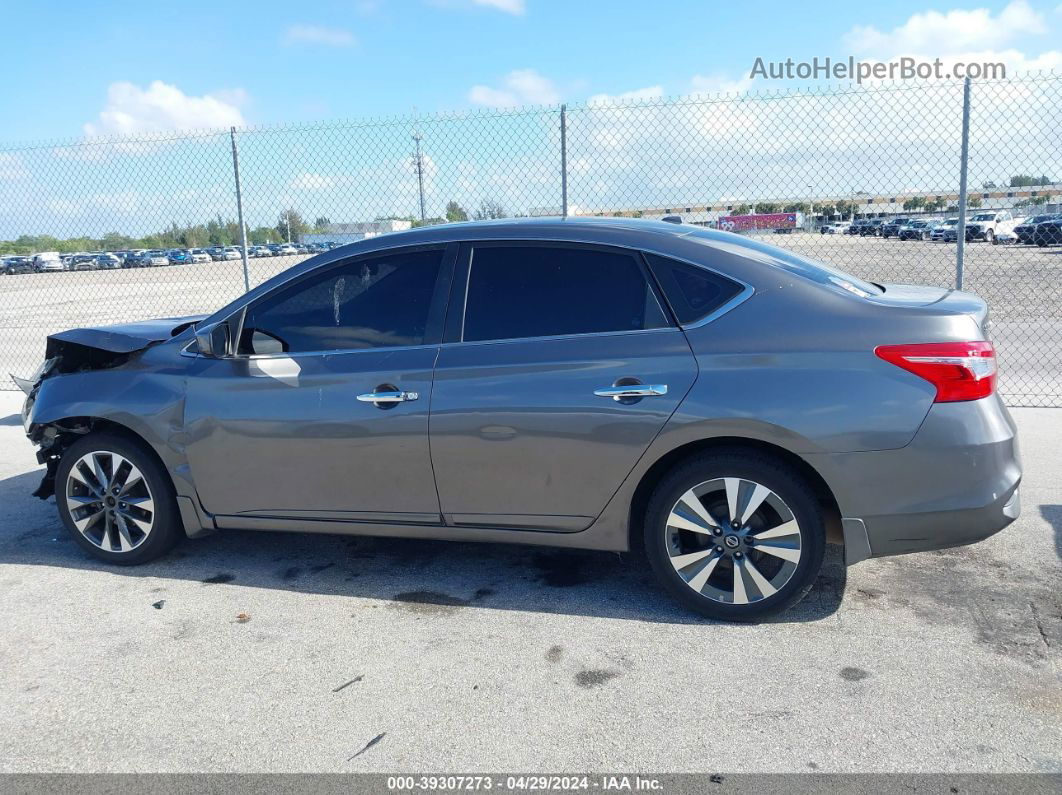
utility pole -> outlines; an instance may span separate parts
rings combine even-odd
[[[420,219],[422,223],[426,220],[423,174],[423,165],[420,145],[422,138],[418,130],[412,136],[415,143],[415,150],[414,159],[418,181],[419,201]]]
[[[971,85],[970,78],[966,77],[964,81],[963,90],[963,102],[960,165],[959,210],[959,217],[956,230],[957,234],[956,273],[955,278],[956,290],[962,290],[964,279],[964,258],[965,254],[967,205],[968,198],[967,189],[971,92]]]
[[[244,221],[242,198],[242,190],[239,166],[239,157],[236,133],[236,127],[232,126],[230,130],[231,143],[236,193],[238,217],[241,233],[241,254],[245,291],[249,291],[249,277],[247,243],[246,225]]]
[[[286,237],[287,241],[290,245],[291,239],[290,213],[290,210],[285,212],[286,228],[287,232]]]

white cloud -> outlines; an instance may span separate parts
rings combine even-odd
[[[662,98],[664,89],[659,84],[612,95],[605,93],[597,94],[590,97],[587,102],[592,105],[601,105],[647,101]]]
[[[357,41],[353,34],[346,30],[342,29],[309,24],[299,24],[288,27],[284,34],[283,41],[286,45],[298,45],[303,44],[336,47],[349,47],[355,45]]]
[[[913,15],[903,24],[889,31],[883,32],[872,26],[856,26],[845,34],[842,41],[849,50],[858,55],[887,58],[903,54],[930,54],[934,56],[976,50],[989,50],[1008,45],[1026,36],[1045,33],[1047,28],[1043,17],[1031,8],[1025,0],[1014,0],[995,16],[986,8],[967,10],[956,9],[947,12],[929,11]]]
[[[469,100],[475,104],[493,107],[511,107],[525,105],[546,105],[559,103],[559,93],[551,81],[531,68],[509,72],[502,81],[501,87],[496,88],[477,84],[469,92]]]
[[[246,101],[246,94],[241,91],[230,91],[200,96],[188,96],[175,86],[155,80],[145,90],[132,83],[123,81],[110,84],[108,89],[106,106],[99,112],[98,121],[84,124],[84,133],[90,137],[117,135],[128,135],[184,129],[217,128],[246,125],[239,105]]]
[[[29,178],[29,173],[21,159],[17,156],[10,153],[0,152],[0,182],[5,181],[12,182],[23,181]]]
[[[691,79],[691,85],[692,93],[697,95],[708,94],[727,94],[744,93],[750,89],[752,81],[748,76],[736,79],[722,73],[716,73],[707,75],[694,75]]]
[[[336,177],[317,173],[306,172],[298,175],[291,180],[290,184],[290,188],[294,190],[321,190],[333,187],[336,183]]]
[[[515,15],[523,15],[526,10],[524,0],[472,0],[476,5],[494,8],[507,13]]]

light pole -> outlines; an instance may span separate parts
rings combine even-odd
[[[420,132],[416,132],[412,135],[415,142],[415,164],[418,181],[420,219],[423,223],[426,219],[425,210],[422,157],[420,147],[421,137]]]

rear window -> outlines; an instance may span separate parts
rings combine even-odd
[[[774,266],[824,285],[830,285],[863,297],[883,294],[884,290],[875,284],[820,262],[808,259],[779,247],[764,243],[748,238],[741,238],[732,245],[736,254],[747,256],[757,261]],[[705,231],[692,227],[687,238],[702,241],[708,245],[717,245],[722,242],[718,236],[720,233]]]

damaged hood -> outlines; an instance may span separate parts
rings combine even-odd
[[[114,325],[72,329],[48,336],[48,357],[67,344],[73,344],[117,354],[128,354],[169,339],[189,326],[204,319],[207,315],[156,319]]]

